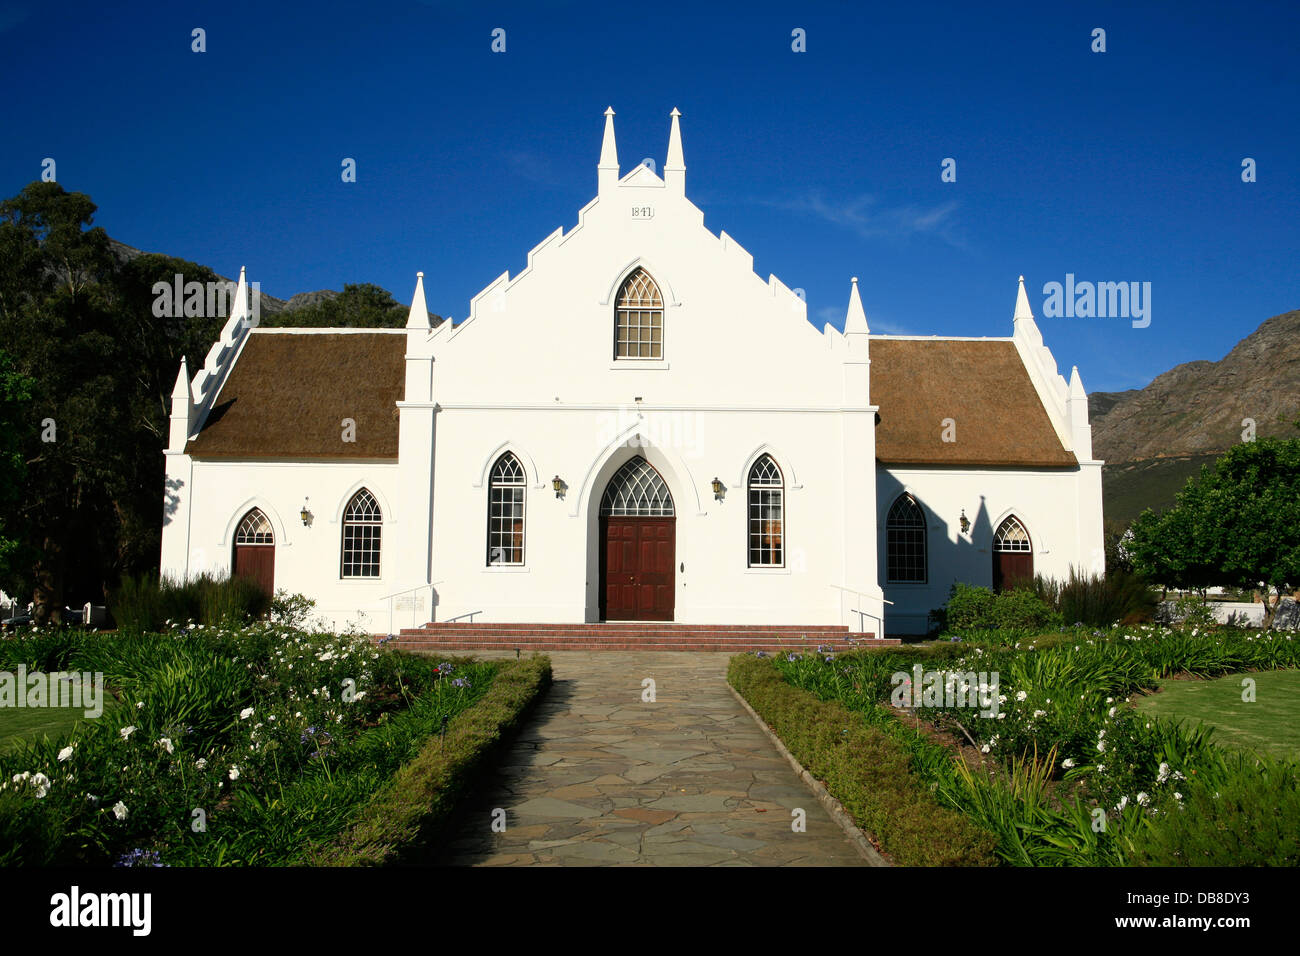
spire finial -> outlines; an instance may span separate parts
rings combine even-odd
[[[850,297],[846,318],[844,334],[869,333],[869,328],[860,297],[857,277],[852,277]]]
[[[670,138],[665,166],[665,172],[672,170],[685,170],[684,158],[679,121],[681,114],[675,107],[670,114],[671,118]]]
[[[431,328],[423,286],[423,272],[418,272],[416,285],[406,326],[407,330],[426,330]]]
[[[1016,302],[1013,320],[1017,322],[1025,319],[1032,320],[1033,316],[1029,303],[1025,288],[1023,274],[1019,278]]]
[[[605,124],[601,151],[598,168],[611,168],[617,171],[619,166],[615,138],[613,118],[615,114],[611,106],[604,112]]]

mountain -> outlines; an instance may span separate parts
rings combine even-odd
[[[1252,419],[1257,436],[1300,436],[1293,425],[1300,416],[1300,313],[1300,309],[1269,318],[1218,361],[1199,360],[1181,364],[1157,377],[1144,389],[1119,392],[1096,392],[1088,397],[1095,456],[1107,462],[1102,476],[1105,518],[1127,522],[1147,507],[1161,509],[1173,503],[1174,495],[1200,467],[1243,439],[1244,419]]]
[[[331,290],[319,290],[311,292],[299,293],[287,300],[279,299],[262,291],[260,298],[260,311],[263,316],[268,317],[313,306],[337,298],[341,293]],[[112,251],[119,261],[128,261],[146,253],[109,237],[109,243]],[[226,281],[236,281],[220,275],[218,277]]]

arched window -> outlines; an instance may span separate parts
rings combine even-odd
[[[496,461],[490,474],[487,547],[487,565],[522,565],[524,561],[524,517],[526,482],[526,474],[518,459],[508,451]]]
[[[382,511],[373,494],[363,487],[350,500],[344,512],[341,572],[342,578],[377,578],[380,574]]]
[[[624,281],[617,296],[615,354],[616,359],[663,359],[663,301],[658,286],[645,270],[638,267]]]
[[[923,511],[911,495],[903,494],[898,497],[889,510],[886,523],[887,535],[887,580],[893,582],[925,582],[927,578],[926,525]]]
[[[1029,582],[1034,576],[1032,542],[1025,526],[1015,515],[1010,515],[1000,524],[995,533],[993,543],[993,588],[999,592],[1022,582]]]
[[[600,510],[601,516],[642,517],[666,517],[675,515],[673,500],[666,484],[658,471],[641,456],[635,456],[618,469],[606,487]]]
[[[994,550],[1004,552],[1028,552],[1032,550],[1030,538],[1026,529],[1016,516],[1011,515],[1004,520],[995,533],[994,542]]]
[[[271,524],[262,511],[257,508],[253,508],[244,517],[239,524],[235,538],[235,545],[261,545],[274,544],[274,536]]]
[[[765,454],[751,467],[748,478],[748,563],[750,567],[784,567],[784,537],[783,478],[780,470],[770,455]]]

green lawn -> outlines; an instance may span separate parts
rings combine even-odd
[[[1300,760],[1300,670],[1291,669],[1231,675],[1213,680],[1175,680],[1163,682],[1159,693],[1141,698],[1136,705],[1142,712],[1208,724],[1215,729],[1214,739],[1218,744],[1266,753],[1275,757]],[[1243,682],[1246,677],[1255,681],[1255,702],[1243,702]]]
[[[85,720],[85,706],[65,707],[24,708],[0,707],[0,754],[12,751],[25,741],[38,740],[44,736],[56,738],[71,731],[78,722]],[[104,710],[107,711],[117,704],[111,694],[105,691]]]

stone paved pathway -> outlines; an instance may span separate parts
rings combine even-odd
[[[552,652],[555,682],[492,776],[453,821],[452,836],[437,862],[456,865],[647,865],[692,866],[867,865],[860,854],[730,692],[724,680],[729,654],[684,653]],[[506,831],[492,832],[492,814],[497,807],[506,810]],[[793,808],[806,810],[806,833],[792,830]],[[655,680],[655,702],[642,702],[644,678]]]

